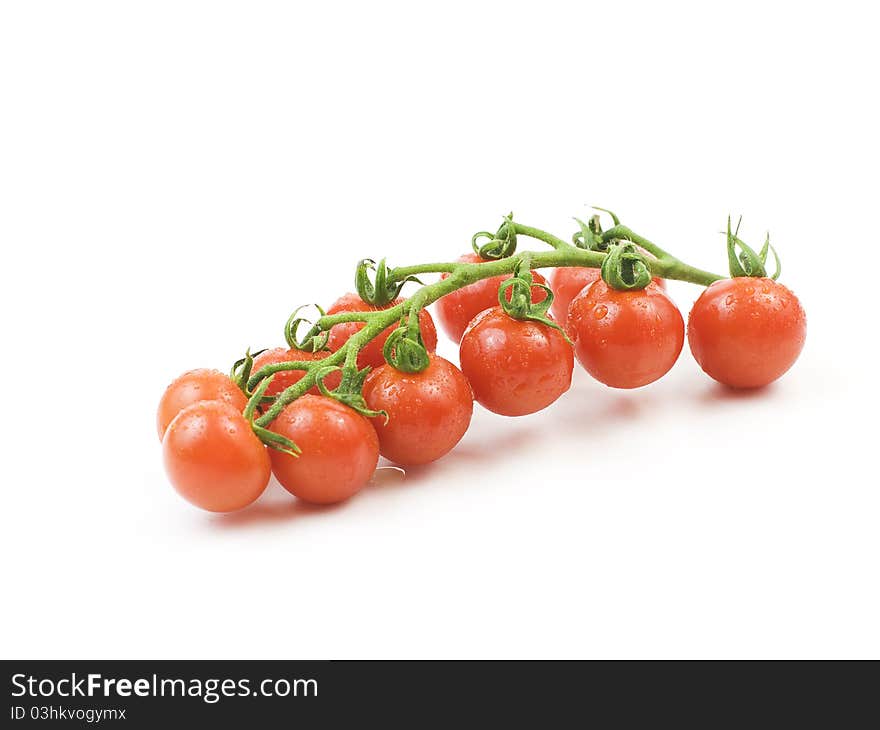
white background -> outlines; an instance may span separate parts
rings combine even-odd
[[[5,3],[0,11],[0,222],[4,403],[0,653],[6,658],[668,657],[876,657],[880,654],[876,453],[876,270],[878,167],[875,23],[862,3],[764,3],[399,3]],[[793,371],[762,393],[735,395],[718,388],[700,372],[687,350],[665,380],[634,392],[611,391],[580,373],[570,394],[535,417],[505,420],[480,410],[460,447],[440,464],[405,476],[386,469],[364,493],[337,509],[305,508],[274,483],[255,506],[231,517],[204,514],[180,500],[163,477],[153,411],[166,382],[192,366],[226,367],[247,348],[277,345],[288,313],[299,303],[330,302],[350,287],[357,258],[387,256],[397,264],[452,258],[466,251],[473,231],[496,227],[504,213],[567,237],[590,203],[614,208],[631,226],[697,266],[724,271],[723,226],[728,213],[744,214],[744,238],[759,243],[768,227],[784,261],[783,281],[800,296],[809,316],[807,346]],[[675,283],[670,292],[686,313],[700,288]]]

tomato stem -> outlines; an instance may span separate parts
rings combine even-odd
[[[693,267],[684,263],[656,244],[623,225],[616,225],[601,234],[605,244],[622,240],[634,243],[657,258],[649,261],[651,272],[654,276],[667,279],[675,279],[706,286],[725,277]]]
[[[499,288],[498,295],[499,304],[504,312],[513,319],[539,322],[560,332],[569,344],[573,344],[568,336],[560,325],[546,316],[554,300],[554,294],[551,288],[544,284],[536,284],[529,265],[530,255],[527,251],[522,255],[520,264],[516,269],[513,277],[503,282]],[[545,291],[545,297],[539,302],[532,302],[532,291],[535,286]]]
[[[726,234],[727,238],[728,260],[731,277],[767,277],[766,264],[768,253],[772,249],[776,265],[776,271],[771,278],[776,280],[781,272],[781,262],[775,249],[771,246],[768,232],[761,250],[757,252],[751,247],[738,237],[741,217],[735,231],[731,231],[731,219],[729,215]],[[737,246],[740,250],[740,255],[736,253]]]
[[[643,290],[652,280],[651,271],[646,256],[638,250],[636,244],[628,241],[623,241],[609,246],[607,255],[601,269],[601,275],[606,284],[616,290],[623,291]]]
[[[483,259],[496,260],[509,257],[515,253],[517,245],[517,234],[516,225],[513,221],[513,212],[504,217],[504,221],[495,234],[484,231],[476,233],[471,241],[473,252]],[[481,238],[489,239],[482,246],[478,243]]]

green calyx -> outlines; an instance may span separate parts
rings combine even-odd
[[[515,226],[513,222],[513,212],[504,218],[504,222],[495,234],[485,231],[477,232],[472,238],[472,248],[477,255],[484,259],[495,260],[511,256],[515,253],[517,245],[517,238]],[[487,239],[486,243],[479,244],[480,239]]]
[[[383,354],[386,361],[397,370],[408,373],[418,373],[424,371],[430,364],[429,354],[420,336],[415,339],[409,332],[408,327],[404,325],[395,330],[386,340],[383,350]]]
[[[316,384],[322,395],[332,398],[342,403],[368,418],[377,417],[383,417],[387,424],[388,418],[387,412],[371,410],[364,400],[362,391],[364,382],[372,368],[368,367],[358,370],[356,366],[347,363],[343,367],[335,366],[327,366],[320,369],[316,375]],[[323,381],[330,373],[342,371],[342,378],[339,386],[333,391],[329,390]]]
[[[409,373],[416,373],[424,371],[430,365],[430,358],[422,337],[419,321],[419,308],[413,305],[406,318],[397,329],[393,331],[386,341],[383,348],[383,355],[387,363],[399,371]]]
[[[424,371],[430,364],[430,358],[422,336],[420,322],[420,315],[423,305],[423,298],[417,293],[408,303],[408,311],[405,317],[401,318],[400,326],[388,337],[383,348],[383,355],[385,359],[391,366],[400,371],[410,373],[416,373]]]
[[[305,318],[298,316],[301,310],[310,305],[304,305],[297,308],[290,316],[285,325],[284,332],[285,340],[290,348],[308,352],[319,352],[327,349],[327,345],[329,338],[329,331],[324,331],[316,324]],[[298,329],[304,323],[312,326],[300,340],[298,336]],[[322,318],[327,314],[318,304],[314,305]]]
[[[766,263],[769,252],[772,251],[775,261],[775,272],[771,278],[776,280],[781,273],[781,263],[777,253],[770,243],[769,232],[766,234],[765,241],[759,253],[738,237],[739,228],[741,223],[741,216],[734,231],[731,227],[731,218],[728,217],[726,236],[729,266],[731,277],[735,278],[742,277],[767,277]],[[736,253],[739,247],[739,254]]]
[[[254,358],[266,350],[260,350],[255,353],[251,353],[248,347],[244,358],[237,360],[233,365],[230,372],[230,377],[233,381],[245,395],[250,396],[248,383],[250,379],[254,363]]]
[[[355,282],[356,291],[363,301],[374,306],[383,307],[396,299],[399,295],[404,285],[409,282],[422,283],[416,276],[408,276],[398,281],[390,275],[390,271],[386,264],[384,257],[378,264],[370,259],[364,259],[360,261],[356,269]],[[370,272],[374,272],[374,281],[370,280]]]
[[[274,376],[270,375],[261,381],[250,398],[243,412],[243,416],[250,424],[256,436],[267,446],[293,457],[298,457],[302,450],[294,442],[287,438],[255,423],[255,414],[257,407],[261,402]]]
[[[600,270],[602,278],[612,289],[623,291],[632,291],[644,289],[651,282],[652,278],[650,267],[645,257],[632,242],[624,241],[611,243]]]
[[[523,259],[517,266],[513,277],[506,280],[500,285],[498,294],[500,306],[507,315],[514,319],[538,322],[546,325],[560,332],[570,344],[573,344],[560,325],[548,317],[547,313],[553,303],[554,295],[550,287],[543,284],[536,284],[527,259]],[[532,287],[542,288],[546,295],[541,302],[532,302]],[[507,296],[508,290],[510,294],[509,302]]]
[[[280,452],[296,458],[302,453],[301,448],[291,440],[277,433],[258,425],[251,419],[251,426],[255,434],[266,446]]]
[[[602,237],[602,229],[598,215],[593,215],[587,223],[574,216],[574,220],[578,223],[580,230],[576,232],[572,235],[572,241],[576,247],[587,250],[596,251],[603,251],[608,247]]]
[[[607,250],[609,244],[604,236],[599,214],[595,214],[586,223],[579,218],[573,217],[579,226],[579,231],[575,232],[572,237],[572,241],[575,246],[587,250],[603,252]],[[595,206],[592,206],[594,210],[604,212],[610,215],[615,226],[620,226],[620,221],[617,215],[609,210]]]

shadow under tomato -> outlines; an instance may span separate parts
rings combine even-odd
[[[720,402],[731,402],[755,400],[766,397],[775,390],[775,383],[756,388],[734,388],[713,381],[700,395],[699,400],[704,403],[712,404]]]
[[[433,463],[415,467],[405,466],[406,482],[416,481],[424,475],[443,469],[454,470],[459,467],[485,463],[494,463],[506,453],[514,451],[526,451],[536,448],[544,439],[557,439],[595,432],[598,422],[604,428],[618,421],[631,420],[638,416],[642,408],[634,398],[622,397],[614,391],[580,392],[573,389],[541,413],[518,417],[503,417],[484,411],[475,420],[474,425],[462,441],[450,453]]]
[[[495,461],[504,451],[519,450],[527,447],[539,436],[540,428],[523,423],[517,425],[516,430],[508,430],[513,419],[507,418],[503,426],[488,433],[476,434],[468,434],[463,442],[459,443],[451,452],[434,463],[415,468],[414,474],[425,473],[437,467],[441,464],[452,464],[456,462],[464,462],[479,463]],[[500,416],[496,418],[506,418]]]
[[[476,425],[452,451],[437,461],[426,465],[401,467],[395,465],[387,467],[398,470],[401,474],[385,479],[376,486],[412,487],[442,471],[448,471],[453,478],[459,478],[461,471],[475,465],[495,463],[505,452],[533,450],[542,440],[593,434],[600,422],[603,430],[613,427],[614,423],[632,420],[651,404],[642,404],[639,399],[622,395],[610,389],[592,390],[585,392],[573,389],[548,409],[545,416],[504,417],[489,413],[483,413]]]
[[[656,406],[656,397],[651,392],[622,391],[597,385],[593,387],[573,390],[568,393],[554,405],[555,411],[554,416],[555,422],[553,430],[556,435],[585,435],[595,433],[598,429],[607,430],[618,424],[636,419],[644,412]]]
[[[299,499],[289,493],[273,478],[266,491],[256,502],[241,510],[232,513],[211,515],[212,524],[221,529],[229,529],[242,528],[258,523],[284,522],[318,517],[325,514],[338,512],[345,509],[358,495],[338,504],[324,505],[312,504]],[[385,489],[402,485],[405,481],[406,471],[398,466],[380,465],[364,489]]]
[[[241,510],[232,513],[211,515],[212,525],[220,529],[234,529],[246,527],[258,523],[285,522],[313,517],[345,508],[345,502],[335,505],[317,505],[308,503],[291,495],[273,480],[266,491],[256,502]]]

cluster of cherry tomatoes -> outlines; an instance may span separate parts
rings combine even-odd
[[[447,454],[462,439],[471,421],[474,400],[489,410],[505,416],[521,416],[545,409],[569,389],[575,358],[595,379],[614,388],[636,388],[655,381],[671,369],[684,346],[685,326],[681,313],[665,291],[664,282],[655,279],[643,289],[622,291],[611,287],[595,268],[563,267],[554,270],[549,285],[539,273],[532,274],[531,299],[535,306],[552,297],[548,318],[515,318],[499,300],[507,276],[487,277],[439,298],[435,312],[446,335],[460,344],[460,368],[436,354],[437,332],[432,316],[423,308],[418,315],[421,340],[428,353],[428,366],[419,372],[401,372],[385,361],[382,351],[394,325],[359,350],[358,368],[370,368],[361,393],[368,408],[383,415],[368,417],[326,393],[339,384],[339,373],[329,373],[320,392],[316,387],[287,405],[267,428],[299,446],[300,454],[268,448],[253,430],[247,395],[230,377],[212,369],[187,372],[170,385],[160,401],[157,425],[170,482],[185,499],[207,510],[225,512],[239,509],[258,499],[272,475],[292,494],[311,503],[328,504],[348,499],[368,483],[381,456],[403,466],[427,464]],[[769,278],[743,276],[716,281],[703,292],[690,312],[687,336],[691,351],[704,371],[719,382],[736,388],[760,388],[784,374],[799,355],[805,338],[805,315],[799,301],[788,289]],[[297,361],[317,361],[340,349],[365,323],[345,322],[331,327],[324,352],[281,347],[264,351],[254,358],[254,372],[267,365]],[[399,298],[380,308],[368,304],[355,294],[344,295],[327,311],[328,315],[386,309],[400,303]],[[264,395],[276,396],[304,376],[301,370],[285,370],[275,375]],[[460,262],[481,263],[479,255],[467,254]]]

